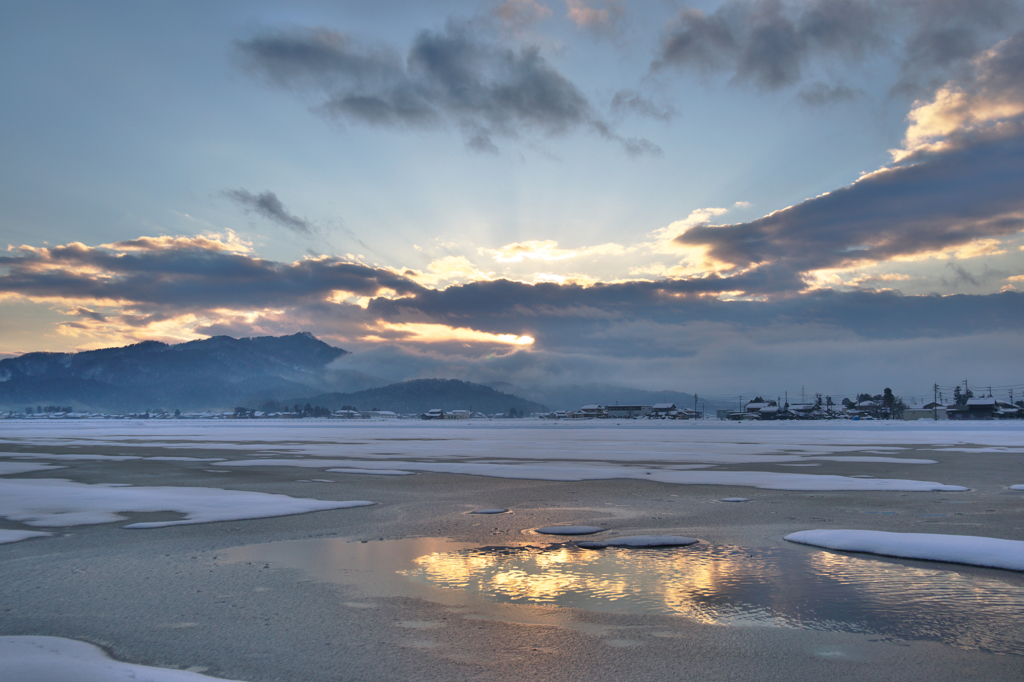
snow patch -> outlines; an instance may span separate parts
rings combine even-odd
[[[1011,490],[1017,490],[1024,491],[1024,484],[1015,484],[1017,485],[1013,485],[1009,486]]]
[[[576,543],[579,547],[595,549],[609,547],[629,547],[633,548],[685,546],[700,542],[696,539],[681,536],[665,535],[644,535],[640,536],[631,536],[615,538],[605,541],[585,541]]]
[[[722,498],[718,501],[724,502],[739,503],[745,502],[749,502],[750,500],[749,498],[735,497],[731,497],[727,498]]]
[[[3,662],[5,682],[53,682],[67,680],[78,682],[224,682],[222,678],[215,678],[192,672],[124,663],[112,660],[99,648],[87,643],[64,638],[37,636],[0,636],[0,658]]]
[[[500,514],[506,513],[510,510],[506,509],[495,508],[493,509],[485,509],[475,510],[467,513],[472,514],[481,514],[483,515]]]
[[[48,536],[52,535],[51,533],[38,531],[8,530],[0,529],[0,544],[11,543],[30,538]]]
[[[186,517],[180,520],[129,524],[126,528],[150,528],[222,521],[263,518],[374,504],[368,501],[326,501],[290,497],[285,495],[195,487],[139,487],[120,484],[84,484],[61,479],[14,479],[0,481],[0,516],[32,526],[55,527],[98,524],[126,520],[117,512],[178,512]]]
[[[863,552],[894,557],[956,563],[1013,570],[1024,571],[1024,541],[1019,541],[982,537],[935,534],[902,533],[859,530],[811,530],[802,531],[785,536],[787,541],[844,551]]]

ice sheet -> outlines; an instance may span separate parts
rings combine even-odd
[[[4,682],[146,682],[226,682],[221,678],[215,678],[193,672],[130,664],[111,660],[100,648],[84,642],[56,637],[30,636],[0,637],[0,661],[2,661]]]
[[[901,533],[860,530],[812,530],[802,531],[785,536],[788,541],[837,550],[862,552],[902,558],[929,560],[1024,571],[1024,541],[1020,541],[983,537],[933,534]]]
[[[103,484],[85,484],[59,479],[0,479],[0,516],[32,526],[58,527],[107,523],[126,519],[117,512],[178,512],[186,517],[180,520],[129,524],[126,528],[150,528],[221,521],[262,518],[369,505],[374,503],[366,501],[325,501],[254,492],[194,487],[152,487]]]

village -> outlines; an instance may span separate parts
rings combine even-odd
[[[675,403],[635,404],[586,404],[577,409],[526,413],[511,407],[507,412],[487,414],[471,409],[430,409],[422,413],[401,413],[375,408],[364,410],[349,406],[336,410],[310,404],[279,407],[274,410],[237,407],[229,411],[170,412],[162,409],[123,413],[83,412],[56,405],[28,407],[22,412],[13,410],[0,414],[0,419],[38,420],[183,419],[256,419],[261,420],[298,419],[362,420],[381,421],[404,420],[440,421],[530,419],[539,420],[574,420],[617,419],[735,421],[835,420],[839,419],[857,421],[890,420],[914,421],[921,420],[999,420],[1024,418],[1024,400],[1000,400],[990,393],[977,397],[969,390],[960,391],[958,387],[949,403],[940,400],[906,402],[887,388],[879,395],[860,394],[854,399],[845,396],[838,404],[830,396],[814,395],[814,399],[791,403],[781,396],[774,400],[758,396],[749,401],[737,400],[735,409],[715,408],[713,413],[695,398],[693,408],[679,406]]]

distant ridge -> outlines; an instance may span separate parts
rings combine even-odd
[[[37,352],[0,360],[0,407],[21,411],[26,407],[50,403],[91,410],[196,409],[229,407],[247,402],[254,397],[300,393],[342,384],[346,378],[361,388],[383,382],[357,373],[339,373],[326,370],[326,365],[348,352],[321,341],[307,331],[288,336],[240,338],[220,336],[173,345],[155,341],[146,341],[128,346],[73,353]]]
[[[405,414],[413,413],[420,414],[434,408],[447,410],[468,409],[486,414],[508,413],[511,408],[527,415],[534,412],[546,412],[547,408],[542,404],[496,390],[492,387],[458,380],[437,378],[412,380],[350,393],[327,393],[301,399],[295,399],[286,403],[310,404],[336,410],[348,405],[363,410],[379,409]]]

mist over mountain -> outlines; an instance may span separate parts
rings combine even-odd
[[[493,387],[452,379],[418,379],[351,393],[329,393],[285,402],[303,405],[307,403],[335,410],[348,406],[363,410],[377,409],[391,411],[402,414],[421,413],[437,408],[445,410],[470,410],[486,414],[507,413],[512,409],[525,414],[548,411],[545,405],[497,390]]]
[[[173,345],[152,340],[123,347],[73,353],[34,352],[0,361],[0,408],[19,410],[40,404],[71,405],[77,410],[131,410],[224,408],[262,398],[309,393],[313,390],[359,390],[387,383],[356,371],[327,370],[328,364],[348,351],[331,346],[304,331],[290,336],[242,338],[220,336]]]
[[[498,390],[516,394],[546,404],[553,410],[575,410],[585,404],[600,404],[604,405],[627,404],[653,405],[659,403],[673,403],[682,408],[694,408],[694,394],[670,390],[655,391],[608,384],[577,384],[557,386],[522,387],[504,382],[493,382],[488,385]],[[706,402],[708,410],[723,407],[735,408],[734,404],[727,405],[698,397],[697,407],[700,411]]]

